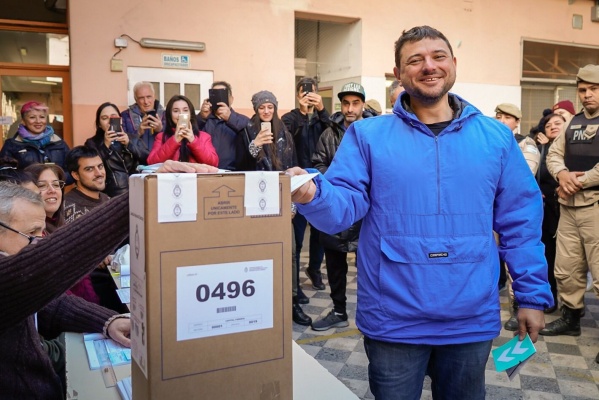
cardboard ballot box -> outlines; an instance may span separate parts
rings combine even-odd
[[[252,172],[247,174],[202,175],[190,174],[133,175],[130,180],[130,252],[131,256],[132,370],[133,399],[162,399],[292,399],[291,248],[291,223],[290,180],[283,174],[268,172]]]

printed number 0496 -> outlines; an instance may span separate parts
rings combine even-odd
[[[205,284],[199,285],[196,290],[196,297],[199,302],[203,302],[207,301],[211,298],[217,298],[221,300],[227,297],[232,299],[236,298],[241,294],[246,297],[250,297],[254,295],[256,290],[253,284],[256,283],[252,280],[246,280],[240,286],[240,283],[236,281],[232,281],[226,284],[226,289],[225,287],[225,283],[221,282],[217,284],[215,288],[211,291],[209,286]]]

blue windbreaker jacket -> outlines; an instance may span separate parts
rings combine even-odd
[[[306,205],[298,205],[299,210],[317,229],[331,234],[342,231],[363,218],[359,244],[357,325],[366,336],[382,341],[421,344],[454,344],[488,340],[498,336],[501,327],[498,288],[498,249],[493,238],[493,229],[500,234],[499,253],[509,266],[515,295],[521,307],[541,310],[553,304],[547,278],[547,266],[541,241],[542,196],[512,134],[507,127],[488,117],[456,95],[450,95],[454,101],[462,104],[463,110],[438,137],[397,101],[392,114],[357,121],[349,127],[328,171],[316,177],[317,190],[314,200]]]

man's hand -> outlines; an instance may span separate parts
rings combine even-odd
[[[292,202],[302,204],[308,203],[313,200],[314,196],[316,192],[316,184],[311,180],[300,187],[291,193],[292,198]],[[299,167],[295,167],[288,169],[285,173],[291,177],[298,175],[307,174],[308,172],[303,169]]]
[[[100,269],[107,269],[107,268],[112,262],[112,255],[108,255],[98,266],[97,268]]]
[[[519,340],[524,340],[526,333],[528,333],[533,343],[537,342],[539,331],[545,327],[544,313],[543,310],[537,310],[526,308],[519,307],[517,318],[519,325],[518,330]]]
[[[214,173],[218,172],[218,168],[210,165],[195,163],[181,162],[172,160],[168,160],[155,171],[158,173]]]
[[[209,116],[211,112],[211,106],[212,106],[208,99],[205,99],[201,105],[199,115],[202,120],[206,120]]]
[[[223,102],[219,102],[218,105],[219,106],[216,112],[215,113],[216,117],[225,121],[225,122],[229,120],[231,114],[231,110],[230,108],[227,104]]]
[[[130,333],[131,331],[131,320],[128,318],[116,318],[108,325],[107,332],[110,338],[115,341],[126,347],[131,347]]]
[[[315,107],[317,111],[321,111],[324,109],[324,105],[322,101],[322,97],[317,93],[313,92],[308,92],[305,97],[306,97],[310,105]]]
[[[322,97],[318,94],[313,92],[307,92],[309,93],[302,94],[298,101],[299,105],[300,112],[305,115],[309,113],[312,108],[316,108],[318,111],[322,111],[324,109],[324,105],[322,101]]]
[[[147,129],[151,129],[155,132],[161,132],[163,131],[163,127],[161,119],[157,117],[155,117],[151,115],[146,114],[142,119],[142,121],[140,125],[141,131],[142,129],[141,135]]]
[[[577,192],[582,189],[583,185],[578,179],[578,177],[582,176],[586,173],[582,172],[571,172],[567,170],[562,170],[557,174],[557,178],[559,182],[560,188],[564,193],[564,194],[569,196],[573,195]]]

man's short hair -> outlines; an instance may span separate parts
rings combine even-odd
[[[224,81],[217,81],[213,83],[212,82],[211,88],[213,88],[217,86],[223,86],[226,88],[228,96],[232,96],[232,87],[228,82]]]
[[[305,78],[301,78],[296,85],[296,93],[299,92],[300,88],[301,88],[302,84],[309,83],[313,85],[314,90],[318,90],[318,84],[316,80],[314,78],[310,77],[303,77]]]
[[[0,220],[6,224],[10,224],[12,219],[10,215],[15,202],[27,201],[43,208],[44,204],[40,194],[33,192],[33,191],[13,182],[0,182]],[[0,227],[0,232],[5,231],[5,228]]]
[[[403,47],[406,43],[412,43],[420,41],[424,39],[441,39],[446,43],[450,51],[452,58],[453,56],[453,52],[452,47],[445,35],[434,28],[425,25],[411,28],[411,29],[403,31],[401,36],[395,43],[395,61],[396,67],[400,68],[400,54]]]
[[[140,88],[145,87],[149,87],[153,95],[154,94],[155,96],[155,92],[154,87],[152,83],[147,81],[141,81],[139,82],[138,82],[134,85],[133,90],[134,98],[137,99],[137,92]]]
[[[67,153],[65,161],[66,166],[67,170],[71,173],[78,172],[80,158],[92,158],[100,156],[97,150],[93,147],[83,145],[74,147]]]

